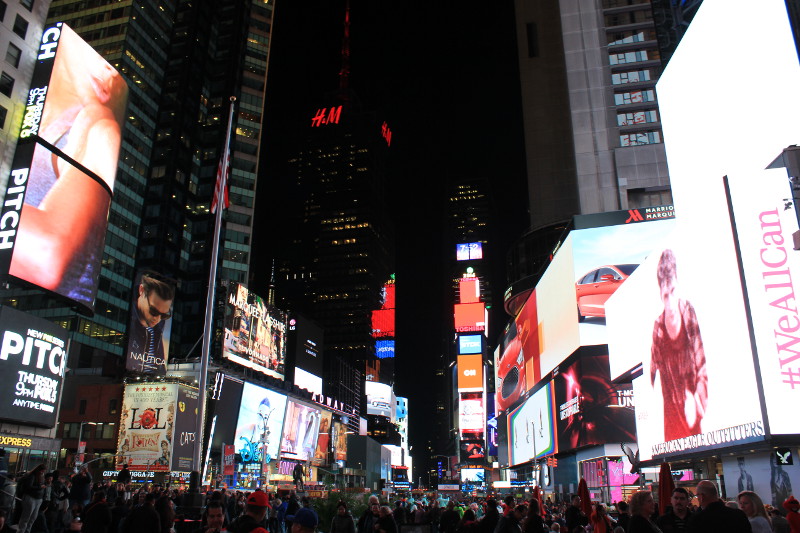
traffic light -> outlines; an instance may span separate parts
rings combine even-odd
[[[548,456],[546,462],[547,466],[552,467],[556,467],[557,465],[557,458],[552,456]]]

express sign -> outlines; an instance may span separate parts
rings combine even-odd
[[[38,426],[55,427],[68,349],[67,331],[49,321],[3,306],[0,310],[0,373],[7,378],[0,381],[0,418]]]

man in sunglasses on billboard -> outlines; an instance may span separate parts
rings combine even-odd
[[[153,273],[142,274],[133,308],[129,330],[128,357],[128,368],[139,372],[161,374],[166,372],[167,355],[164,344],[163,336],[166,322],[171,316],[171,311],[175,293],[175,285]]]

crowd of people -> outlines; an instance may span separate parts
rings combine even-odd
[[[152,484],[131,485],[130,473],[124,468],[114,481],[94,482],[86,467],[73,475],[49,472],[41,464],[17,480],[11,506],[6,498],[0,506],[0,533],[9,533],[15,523],[17,533],[64,533],[72,530],[93,533],[308,533],[400,533],[413,525],[415,533],[702,533],[707,532],[800,533],[800,502],[791,495],[780,510],[765,505],[757,494],[750,490],[741,491],[733,502],[721,500],[715,483],[700,480],[693,494],[683,487],[675,488],[664,513],[659,515],[652,493],[644,490],[635,492],[627,501],[611,506],[596,502],[592,503],[590,513],[585,513],[580,496],[574,495],[569,502],[540,501],[537,497],[522,501],[507,495],[502,501],[491,497],[460,499],[435,494],[417,499],[402,497],[389,502],[373,495],[358,505],[364,511],[353,514],[352,502],[339,501],[330,523],[321,524],[318,511],[323,502],[304,496],[300,498],[293,492],[283,498],[258,490],[248,493],[223,489],[192,495],[183,490]],[[180,511],[202,505],[202,514],[192,515]],[[9,496],[7,483],[2,489],[3,495]]]

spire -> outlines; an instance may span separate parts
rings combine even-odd
[[[349,88],[350,60],[350,1],[346,0],[346,6],[344,26],[344,34],[342,44],[342,66],[339,75],[339,88],[341,93],[346,93]]]

